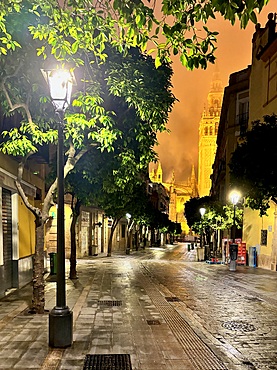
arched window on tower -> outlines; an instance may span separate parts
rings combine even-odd
[[[204,131],[204,135],[207,136],[208,134],[208,127],[206,126]]]
[[[213,127],[211,125],[209,129],[209,134],[212,135],[213,135]]]

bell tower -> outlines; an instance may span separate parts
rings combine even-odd
[[[222,82],[220,79],[218,69],[214,73],[207,99],[207,106],[204,110],[199,125],[199,142],[198,165],[198,186],[199,196],[201,197],[209,195],[211,186],[211,181],[210,177],[212,173],[212,168],[215,156],[217,144],[216,144],[218,128],[221,110],[223,95],[223,89]]]

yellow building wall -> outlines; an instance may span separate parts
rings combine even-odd
[[[27,208],[20,197],[18,197],[18,217],[19,223],[18,221],[19,237],[19,258],[27,257],[34,253],[35,249],[35,218],[31,212]],[[29,200],[32,204],[34,203]]]
[[[245,208],[244,211],[243,236],[243,241],[246,241],[247,251],[251,247],[256,247],[258,255],[258,266],[269,269],[271,268],[271,260],[272,248],[274,232],[274,214],[276,210],[276,207],[272,201],[270,204],[271,205],[267,212],[267,216],[259,217],[259,211],[254,211],[249,208]],[[261,242],[261,230],[267,230],[267,245],[265,246],[260,244]]]

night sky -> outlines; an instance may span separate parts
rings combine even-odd
[[[171,132],[170,134],[164,133],[160,134],[159,139],[160,144],[156,149],[159,155],[163,170],[163,180],[166,181],[171,178],[173,168],[175,172],[175,177],[177,181],[183,181],[187,179],[191,172],[191,165],[194,164],[197,171],[198,151],[198,130],[199,124],[206,100],[209,91],[213,73],[216,67],[212,64],[205,70],[201,70],[187,71],[176,58],[173,62],[174,75],[172,80],[174,93],[179,101],[175,105],[171,114],[168,126]],[[234,27],[229,22],[219,18],[209,23],[209,29],[219,32],[216,54],[218,70],[224,87],[228,85],[229,75],[246,67],[251,64],[251,59],[252,37],[255,30],[255,24],[249,23],[246,30],[241,30],[238,22]],[[268,13],[273,12],[277,12],[277,7],[275,0],[271,0],[269,4],[263,9],[262,13],[258,15],[258,20],[263,28],[267,20]]]

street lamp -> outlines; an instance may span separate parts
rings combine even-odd
[[[42,72],[48,84],[52,103],[59,120],[58,131],[57,166],[57,188],[58,192],[57,229],[57,278],[56,301],[56,306],[49,312],[49,346],[57,348],[64,348],[72,345],[73,334],[73,315],[66,303],[65,267],[65,237],[64,214],[64,134],[63,130],[64,124],[64,114],[66,109],[70,103],[72,88],[74,78],[72,73],[68,70],[62,69],[56,69],[52,70],[43,70]]]
[[[126,216],[125,214],[127,221],[127,233],[126,248],[126,254],[130,254],[130,239],[129,230],[131,217],[132,217],[130,213],[126,213]]]
[[[232,243],[229,247],[230,261],[229,271],[236,271],[236,263],[238,251],[238,246],[235,242],[236,230],[236,206],[239,201],[241,197],[241,194],[236,190],[232,190],[229,196],[230,200],[233,205],[234,212],[233,217],[232,239]]]
[[[206,212],[206,209],[203,207],[202,206],[199,210],[199,211],[201,215],[201,227],[200,244],[200,248],[204,248],[204,261],[206,258],[206,250],[205,246],[203,242],[204,237],[203,222],[203,218]]]

